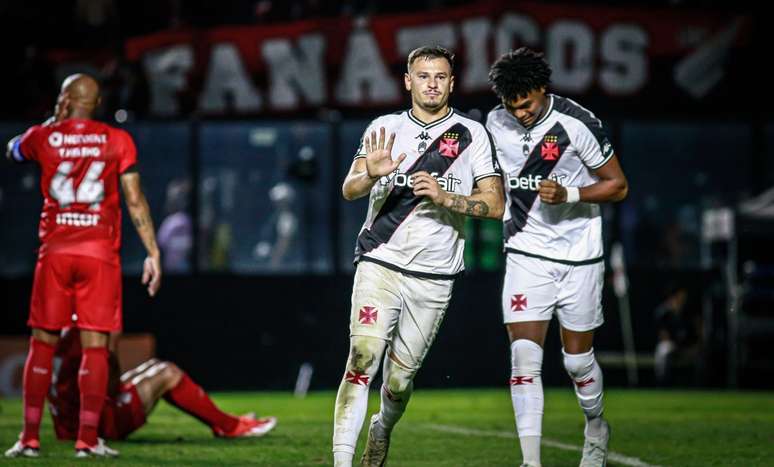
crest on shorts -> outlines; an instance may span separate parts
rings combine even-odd
[[[559,155],[559,148],[557,142],[559,137],[551,135],[546,135],[543,140],[541,148],[541,157],[545,160],[553,161],[558,159]]]
[[[378,311],[375,307],[371,306],[363,306],[359,311],[359,319],[360,324],[371,325],[376,323],[377,319]]]
[[[459,142],[460,134],[456,132],[445,132],[442,136],[439,147],[439,151],[442,156],[452,158],[457,158],[459,151]]]
[[[511,311],[515,312],[518,311],[524,311],[527,307],[527,297],[522,294],[516,294],[511,297]]]

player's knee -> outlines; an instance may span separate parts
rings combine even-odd
[[[563,360],[564,366],[567,372],[572,378],[576,378],[589,372],[593,366],[594,358],[593,349],[588,352],[577,354],[572,354],[566,353],[563,348]]]
[[[391,360],[387,368],[385,386],[390,393],[396,396],[399,396],[411,388],[412,383],[415,372]]]
[[[351,370],[362,373],[374,374],[378,368],[379,361],[386,345],[382,339],[364,336],[353,336],[351,340],[351,346],[348,366]]]
[[[161,377],[163,380],[166,387],[170,389],[176,387],[183,375],[183,371],[172,362],[164,361],[166,362],[160,362],[164,364],[164,368],[161,373]]]
[[[412,388],[411,385],[417,370],[409,368],[403,363],[399,361],[391,355],[385,359],[384,378],[384,386],[392,395],[399,396]]]
[[[512,369],[518,369],[519,375],[532,376],[537,376],[541,374],[541,370],[543,358],[543,350],[541,346],[535,342],[527,339],[517,339],[511,343],[511,351]]]

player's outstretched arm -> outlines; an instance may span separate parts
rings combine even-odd
[[[162,274],[159,249],[156,240],[154,227],[147,201],[140,185],[140,177],[138,172],[130,170],[122,174],[120,178],[126,204],[136,230],[147,252],[147,257],[144,262],[142,283],[147,284],[149,296],[154,296],[160,287]]]
[[[382,126],[378,139],[375,131],[370,136],[364,139],[363,144],[367,153],[366,158],[360,157],[354,161],[342,187],[342,194],[346,200],[355,200],[368,194],[373,186],[381,177],[389,174],[396,170],[402,161],[406,158],[405,154],[399,155],[397,159],[393,160],[391,155],[395,137],[394,132],[385,142],[385,130]]]
[[[628,183],[617,158],[614,154],[608,162],[594,171],[599,179],[596,183],[583,187],[578,188],[561,186],[555,180],[544,180],[540,182],[539,195],[542,202],[549,204],[559,204],[567,202],[575,202],[580,201],[592,203],[615,202],[623,200],[628,195]],[[568,190],[577,190],[577,194],[568,194]]]
[[[441,188],[436,179],[426,172],[421,171],[412,175],[414,194],[418,196],[427,196],[434,204],[448,208],[447,209],[473,217],[499,219],[503,216],[505,203],[503,185],[500,177],[496,176],[487,177],[479,180],[473,194],[467,196],[449,193]]]
[[[59,122],[67,118],[69,114],[68,108],[70,103],[69,96],[67,93],[61,93],[54,109],[54,114],[41,124],[44,126]],[[8,142],[6,148],[6,158],[14,162],[23,162],[24,160],[19,151],[19,145],[24,134],[24,133],[12,137]]]

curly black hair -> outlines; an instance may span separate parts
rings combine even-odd
[[[428,59],[445,58],[448,62],[453,72],[455,55],[446,48],[439,46],[424,46],[413,50],[409,55],[407,61],[407,68],[410,72],[411,65],[420,57]]]
[[[549,84],[552,71],[543,54],[532,50],[526,47],[522,47],[504,54],[493,64],[488,75],[489,81],[492,85],[492,89],[499,98],[509,101],[528,95],[531,91],[545,87]]]

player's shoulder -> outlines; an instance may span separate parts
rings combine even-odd
[[[486,122],[486,126],[489,131],[500,128],[507,128],[509,124],[513,123],[513,118],[504,107],[502,104],[499,104],[488,112]]]
[[[474,138],[478,138],[488,134],[486,127],[476,118],[457,109],[451,108],[452,113],[451,117],[452,121],[462,125],[468,129]]]
[[[127,130],[104,123],[98,122],[103,126],[94,128],[100,128],[100,130],[108,135],[108,141],[119,142],[123,144],[129,143],[133,143],[133,139],[131,135]]]
[[[484,125],[477,119],[470,115],[459,110],[455,108],[452,108],[453,115],[456,119],[456,120],[472,129],[479,131],[485,131]]]
[[[375,118],[370,124],[371,127],[376,127],[383,126],[387,127],[399,124],[399,123],[408,118],[407,115],[407,110],[402,110],[387,114],[381,115]]]
[[[23,138],[28,138],[44,134],[51,131],[51,125],[36,124],[29,127],[22,135]]]
[[[581,105],[572,99],[552,94],[553,104],[553,109],[559,117],[567,122],[582,125],[592,130],[602,127],[601,122],[592,111]]]

